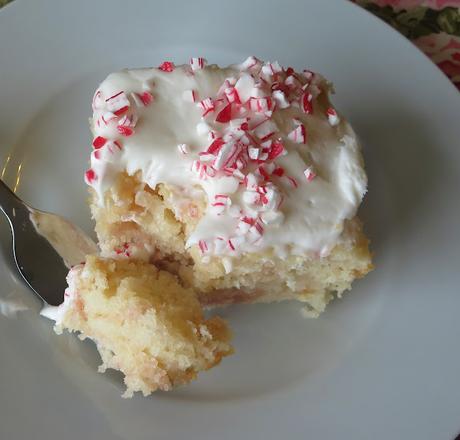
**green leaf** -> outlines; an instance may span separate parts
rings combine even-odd
[[[440,30],[449,34],[454,35],[460,36],[460,11],[456,8],[450,7],[446,7],[440,11],[437,18],[437,22]]]

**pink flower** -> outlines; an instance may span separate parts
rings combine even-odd
[[[381,7],[386,6],[390,6],[396,10],[409,9],[420,6],[426,7],[437,10],[442,9],[449,6],[454,7],[460,7],[460,0],[375,0],[371,3],[374,3]]]

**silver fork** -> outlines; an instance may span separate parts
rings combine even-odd
[[[86,255],[97,252],[97,246],[83,231],[62,217],[32,208],[25,203],[14,194],[2,180],[0,180],[0,209],[7,217],[12,233],[13,255],[17,268],[27,284],[34,292],[48,304],[55,306],[62,303],[66,286],[66,277],[69,267],[84,261]]]

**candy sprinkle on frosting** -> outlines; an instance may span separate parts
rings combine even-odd
[[[91,157],[91,169],[86,172],[85,181],[99,193],[100,204],[104,203],[104,192],[109,189],[116,174],[125,170],[129,175],[140,171],[143,180],[154,189],[161,182],[183,197],[193,199],[199,186],[207,202],[207,208],[194,230],[187,238],[187,247],[196,246],[207,262],[212,255],[236,255],[269,247],[284,255],[287,247],[303,252],[321,253],[339,239],[343,221],[354,216],[366,189],[366,180],[355,135],[346,121],[342,121],[327,99],[331,86],[321,75],[307,70],[296,72],[292,67],[284,68],[277,62],[264,62],[251,55],[243,63],[223,68],[208,64],[204,58],[191,58],[189,64],[176,66],[170,61],[163,62],[158,68],[125,70],[111,75],[100,85],[93,98],[93,153]]]

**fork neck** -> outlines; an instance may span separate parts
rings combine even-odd
[[[9,218],[15,215],[15,210],[19,208],[25,209],[25,206],[21,199],[18,198],[4,182],[0,178],[0,210],[4,212],[5,215]]]

